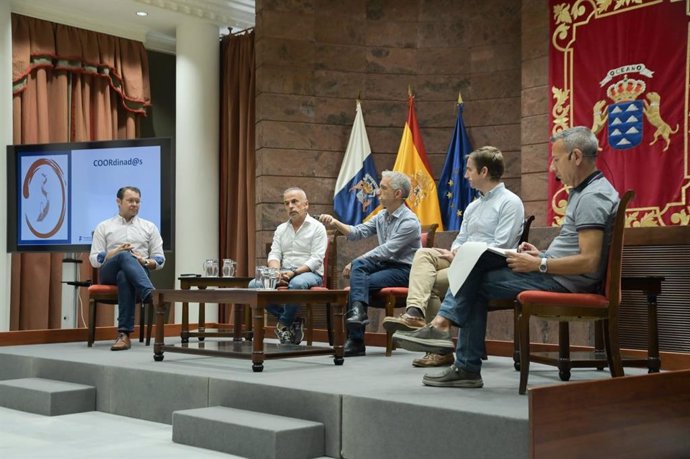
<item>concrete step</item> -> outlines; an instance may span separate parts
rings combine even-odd
[[[174,412],[172,422],[174,442],[213,450],[246,457],[252,459],[311,459],[324,456],[324,442],[325,432],[323,424],[299,419],[219,406],[178,411]]]
[[[83,412],[94,411],[96,407],[96,387],[61,381],[38,378],[24,378],[0,381],[0,406],[17,410],[49,416],[53,416]]]

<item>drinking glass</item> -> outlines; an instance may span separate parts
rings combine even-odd
[[[267,273],[268,267],[264,266],[258,266],[256,267],[255,276],[255,281],[258,286],[257,288],[259,289],[263,289],[265,280],[264,280],[267,275]]]
[[[222,272],[222,276],[225,277],[233,277],[235,274],[235,270],[236,262],[231,259],[223,259]]]
[[[219,273],[219,269],[218,260],[214,259],[206,259],[202,266],[202,271],[205,277],[218,277]]]
[[[267,268],[266,276],[265,274],[264,279],[264,288],[266,289],[275,290],[280,276],[279,270],[275,268]]]

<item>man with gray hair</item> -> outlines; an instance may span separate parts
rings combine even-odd
[[[367,309],[371,293],[379,290],[384,287],[408,286],[410,269],[415,253],[421,246],[421,228],[418,218],[404,203],[410,192],[411,186],[410,179],[404,173],[393,171],[383,171],[379,189],[379,201],[384,209],[367,222],[354,226],[344,224],[330,215],[322,214],[320,220],[325,224],[336,228],[350,240],[363,239],[376,234],[380,245],[358,257],[344,268],[343,275],[350,278],[350,290],[347,322],[348,336],[344,350],[345,356],[354,356],[365,355],[364,332],[368,320]]]
[[[323,263],[328,242],[326,230],[322,224],[308,214],[309,204],[306,193],[300,187],[290,187],[283,192],[283,203],[288,219],[277,227],[274,233],[270,252],[267,261],[268,267],[280,270],[280,285],[287,286],[288,289],[306,289],[321,285],[324,272]],[[303,318],[296,318],[300,306],[296,304],[277,305],[273,304],[266,307],[266,311],[277,318],[275,333],[282,345],[299,344],[304,336]],[[261,287],[255,279],[248,284],[251,289]]]
[[[488,302],[492,299],[515,298],[521,291],[530,290],[589,293],[600,290],[608,258],[608,247],[619,200],[618,193],[596,167],[598,140],[588,127],[578,126],[560,132],[552,138],[552,156],[550,170],[570,189],[566,213],[559,233],[545,251],[539,251],[533,244],[523,243],[517,253],[509,253],[506,260],[485,254],[480,258],[455,296],[448,291],[436,317],[426,327],[410,332],[397,331],[393,336],[394,341],[405,349],[426,352],[441,352],[455,349],[455,362],[451,367],[439,373],[426,374],[423,379],[424,385],[444,387],[480,388],[484,385],[480,372],[486,331]],[[450,331],[451,324],[461,328],[456,347],[452,342]]]

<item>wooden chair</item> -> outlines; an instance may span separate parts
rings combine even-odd
[[[332,272],[335,268],[336,239],[337,231],[331,230],[327,230],[328,242],[323,264],[324,272],[321,286],[310,287],[310,290],[326,290],[330,288],[336,288],[332,283],[335,278]],[[312,345],[314,332],[314,319],[313,304],[306,303],[305,308],[306,315],[305,322],[306,329],[305,336],[308,345]],[[333,334],[331,322],[331,313],[330,304],[326,304],[326,323],[329,344],[333,345]],[[270,252],[272,243],[266,243],[266,257]],[[285,289],[288,287],[277,287],[280,289]]]
[[[519,302],[515,299],[496,299],[490,301],[488,305],[488,312],[503,310],[513,310],[514,312],[513,316],[514,326],[513,354],[514,366],[515,370],[519,370],[520,366],[519,353],[518,325],[519,307]],[[535,219],[535,215],[530,215],[524,220],[522,233],[518,243],[518,246],[524,242],[529,242],[529,234],[531,225]],[[487,360],[487,353],[485,348],[483,359]]]
[[[387,287],[382,289],[372,296],[372,306],[376,307],[382,304],[385,309],[385,316],[394,316],[394,309],[398,307],[404,307],[408,292],[408,287]],[[439,225],[437,223],[422,226],[421,245],[426,248],[430,248],[434,246],[436,231]],[[386,343],[386,356],[391,356],[393,347],[392,334],[387,332]]]
[[[97,303],[113,305],[118,304],[118,288],[114,285],[110,285],[94,283],[88,287],[89,303],[89,322],[87,343],[88,347],[92,347],[95,340],[95,334],[97,314]],[[139,314],[139,342],[144,342],[144,330],[146,327],[146,346],[150,345],[152,331],[153,317],[153,303],[145,303],[139,300],[140,309]],[[92,274],[92,278],[98,280],[98,269],[93,269]]]
[[[395,307],[404,307],[408,291],[408,287],[393,287],[380,290],[379,295],[386,295],[385,306],[385,312],[386,316],[393,316]],[[488,311],[493,311],[511,309],[515,309],[516,300],[512,299],[506,300],[494,300],[489,303]],[[530,227],[536,216],[532,215],[524,220],[522,233],[518,243],[528,242]],[[519,367],[519,358],[517,334],[514,333],[514,364],[517,370]],[[387,332],[386,347],[386,356],[391,356],[393,347],[392,338],[392,333]],[[514,330],[517,330],[517,315],[515,315],[514,324]],[[426,247],[433,247],[433,237],[431,244],[422,244]],[[486,349],[484,352],[484,358],[486,358]],[[434,227],[434,237],[436,227]]]
[[[603,294],[583,293],[558,293],[532,290],[521,292],[517,298],[520,304],[520,311],[518,322],[520,349],[520,377],[519,394],[525,394],[529,372],[530,355],[529,324],[530,317],[534,316],[561,322],[584,321],[603,322],[606,329],[605,344],[608,363],[612,377],[624,376],[619,346],[618,329],[618,311],[621,300],[621,279],[625,215],[625,211],[629,202],[635,196],[632,190],[626,192],[620,201],[614,223],[610,246]],[[560,357],[550,362],[540,359],[540,362],[558,366],[560,371],[570,371],[569,344],[561,340]]]
[[[321,286],[310,287],[310,290],[327,290],[337,287],[333,284],[335,278],[332,272],[336,264],[335,258],[336,250],[336,242],[337,232],[329,230],[327,247],[323,263],[323,277]],[[306,323],[307,331],[305,335],[307,340],[307,345],[312,345],[313,341],[313,333],[314,329],[313,322],[314,313],[313,312],[313,304],[309,303],[305,305],[306,315]],[[329,345],[333,346],[333,333],[331,319],[331,309],[330,304],[326,304],[326,321],[327,333]]]

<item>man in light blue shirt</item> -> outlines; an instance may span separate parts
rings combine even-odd
[[[116,201],[119,211],[118,215],[99,224],[94,231],[89,259],[93,268],[99,268],[99,283],[109,285],[118,285],[118,337],[110,349],[114,351],[127,350],[132,346],[128,335],[134,330],[134,318],[135,298],[139,296],[144,302],[149,301],[154,288],[148,276],[148,270],[160,269],[164,266],[165,258],[162,246],[163,242],[158,229],[153,223],[138,217],[141,201],[141,192],[137,187],[127,186],[118,189]]]
[[[423,248],[416,252],[412,265],[406,303],[406,312],[398,317],[386,317],[383,322],[384,328],[391,333],[400,330],[411,331],[422,327],[435,316],[448,289],[448,269],[459,247],[466,242],[484,242],[490,246],[502,248],[516,248],[521,235],[524,219],[524,206],[519,197],[507,189],[501,181],[504,170],[504,159],[500,150],[491,146],[485,146],[475,150],[468,155],[465,176],[471,187],[479,192],[479,197],[469,204],[464,213],[461,228],[450,249],[436,248]],[[423,357],[413,361],[413,366],[425,367],[449,365],[453,363],[453,352],[447,352],[442,354],[428,353]]]
[[[376,234],[380,245],[357,258],[345,267],[343,275],[350,278],[350,291],[347,324],[348,336],[344,350],[345,356],[365,355],[364,334],[365,327],[368,322],[367,311],[371,293],[386,287],[407,286],[409,278],[410,269],[415,253],[421,246],[421,228],[418,218],[404,203],[410,192],[411,186],[410,180],[404,173],[392,171],[383,171],[379,191],[379,201],[384,209],[367,222],[356,226],[347,225],[326,214],[322,214],[320,218],[323,223],[335,227],[350,240],[363,239]]]

